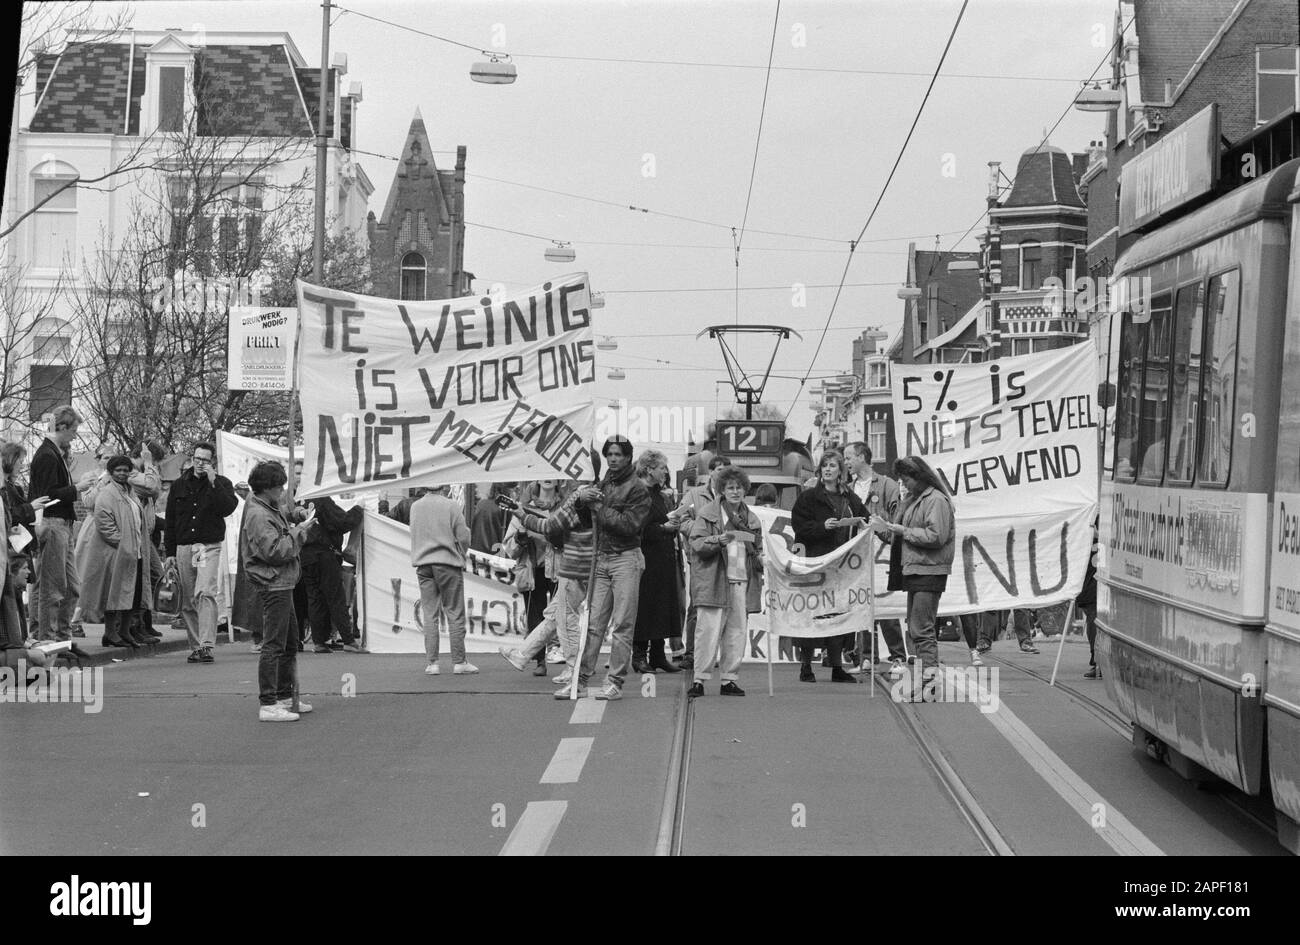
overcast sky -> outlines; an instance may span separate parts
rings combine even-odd
[[[385,2],[346,0],[335,14],[330,50],[347,52],[350,78],[364,84],[356,147],[396,156],[418,105],[436,152],[468,146],[466,263],[483,291],[498,281],[515,290],[579,268],[608,296],[596,329],[619,338],[619,351],[602,353],[600,394],[642,404],[729,405],[717,343],[693,335],[707,325],[739,321],[788,325],[804,336],[783,346],[773,373],[802,376],[808,369],[853,240],[881,192],[961,5],[959,0],[782,0],[741,259],[738,295],[731,231],[744,219],[777,4],[775,0],[716,2]],[[984,210],[988,161],[999,160],[1012,176],[1020,154],[1040,141],[1108,51],[1116,3],[1091,0],[973,0],[898,171],[856,255],[811,380],[790,415],[790,434],[803,438],[812,427],[809,390],[818,375],[850,370],[850,338],[869,324],[897,333],[904,309],[894,292],[904,278],[908,238],[925,247],[975,249],[974,235],[953,246]],[[130,4],[138,29],[287,30],[310,66],[319,66],[322,15],[318,1],[196,2]],[[361,13],[514,56],[520,78],[510,87],[471,83],[468,73],[479,53],[360,17]],[[1070,110],[1050,141],[1077,152],[1104,132],[1101,117]],[[358,159],[376,186],[370,207],[380,214],[395,170],[391,160],[363,155]],[[577,262],[556,265],[542,259],[547,242],[485,228],[502,227],[573,243]],[[771,381],[765,399],[786,410],[800,389],[797,379]],[[616,202],[619,208],[492,181],[488,177]],[[747,367],[766,360],[766,348],[751,340],[740,348]],[[808,285],[805,308],[793,306],[793,283]],[[629,211],[628,204],[716,225]],[[606,367],[624,368],[627,381],[605,381]],[[454,165],[454,155],[439,153],[439,167]],[[575,61],[579,57],[643,62]]]

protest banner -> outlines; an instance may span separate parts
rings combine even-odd
[[[363,571],[366,591],[364,618],[368,648],[375,653],[425,653],[423,631],[427,616],[422,611],[417,573],[410,561],[410,528],[387,517],[367,512],[363,527]],[[466,648],[470,653],[495,653],[500,645],[518,646],[528,631],[526,601],[513,584],[513,560],[470,550],[464,576],[467,627]],[[449,635],[443,621],[440,640],[440,653],[450,653]]]
[[[301,326],[298,350],[299,380],[305,444],[303,498],[367,489],[474,482],[593,478],[589,441],[594,425],[595,356],[587,275],[582,273],[557,278],[516,296],[406,302],[375,298],[297,283]]]
[[[870,626],[873,619],[872,568],[874,536],[865,530],[832,552],[817,557],[800,557],[789,547],[781,535],[769,531],[765,534],[764,587],[763,599],[769,632],[779,637],[800,638],[817,638],[861,631]]]
[[[955,507],[956,535],[954,568],[938,605],[941,615],[1013,608],[1034,608],[1074,599],[1082,588],[1092,544],[1092,527],[1098,508],[1097,422],[1094,400],[1097,389],[1097,353],[1095,343],[1087,342],[1054,351],[975,364],[900,365],[893,379],[898,455],[924,457],[948,487]]]
[[[228,321],[228,390],[267,391],[290,391],[292,384],[292,357],[298,314],[294,308],[232,307]]]

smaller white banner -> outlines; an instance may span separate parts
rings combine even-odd
[[[765,578],[764,603],[770,632],[782,637],[815,638],[860,631],[873,624],[872,568],[875,538],[870,532],[862,532],[833,552],[817,557],[805,558],[793,554],[779,535],[765,534]]]
[[[228,325],[228,370],[227,389],[232,390],[263,391],[288,391],[292,389],[293,352],[298,314],[294,306],[284,308],[236,307],[230,310]]]

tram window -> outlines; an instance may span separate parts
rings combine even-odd
[[[1196,467],[1197,431],[1198,426],[1202,328],[1204,301],[1204,286],[1200,282],[1179,288],[1173,319],[1173,353],[1169,379],[1170,416],[1169,421],[1169,443],[1166,472],[1170,480],[1190,483]]]
[[[1199,409],[1202,443],[1198,479],[1199,484],[1223,484],[1228,481],[1234,429],[1235,385],[1238,355],[1237,345],[1239,313],[1239,272],[1235,270],[1212,277],[1208,285]]]
[[[1138,452],[1135,457],[1139,480],[1160,481],[1164,470],[1166,447],[1166,424],[1169,389],[1169,376],[1172,311],[1170,293],[1164,293],[1153,298],[1143,370],[1139,420],[1137,430]]]
[[[1119,347],[1117,381],[1117,403],[1115,411],[1115,428],[1114,475],[1117,480],[1132,481],[1137,467],[1138,445],[1137,437],[1143,368],[1148,327],[1148,323],[1134,324],[1132,312],[1124,312],[1122,319]]]

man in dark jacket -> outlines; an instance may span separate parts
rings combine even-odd
[[[361,525],[364,513],[360,506],[354,506],[345,513],[330,496],[307,501],[315,510],[315,523],[308,532],[300,553],[300,564],[307,597],[308,617],[313,643],[313,653],[330,654],[331,625],[342,637],[344,651],[352,653],[366,652],[356,641],[344,591],[344,582],[340,562],[344,535]]]
[[[70,444],[76,437],[81,418],[71,406],[63,405],[53,409],[49,434],[34,454],[30,469],[30,498],[47,497],[50,501],[44,509],[42,524],[36,529],[36,537],[41,541],[36,592],[39,605],[39,637],[43,640],[71,640],[71,620],[79,599],[79,582],[74,561],[75,529],[74,505],[82,491],[94,482],[97,473],[87,472],[79,483],[73,484],[69,463]]]
[[[626,437],[615,435],[605,441],[602,452],[608,472],[598,486],[585,486],[580,491],[580,501],[592,510],[594,519],[596,563],[588,633],[580,667],[580,686],[584,686],[594,671],[600,647],[608,629],[613,635],[609,667],[604,686],[595,698],[606,700],[619,700],[624,679],[631,670],[632,650],[641,574],[645,566],[640,544],[642,529],[651,507],[651,497],[646,487],[632,471],[633,446]]]
[[[215,446],[208,442],[194,443],[191,455],[192,464],[173,484],[168,496],[165,517],[164,542],[167,565],[178,564],[182,601],[181,614],[192,651],[187,662],[213,663],[218,612],[217,599],[223,565],[222,544],[225,533],[225,518],[236,509],[238,502],[232,482],[215,472]]]

